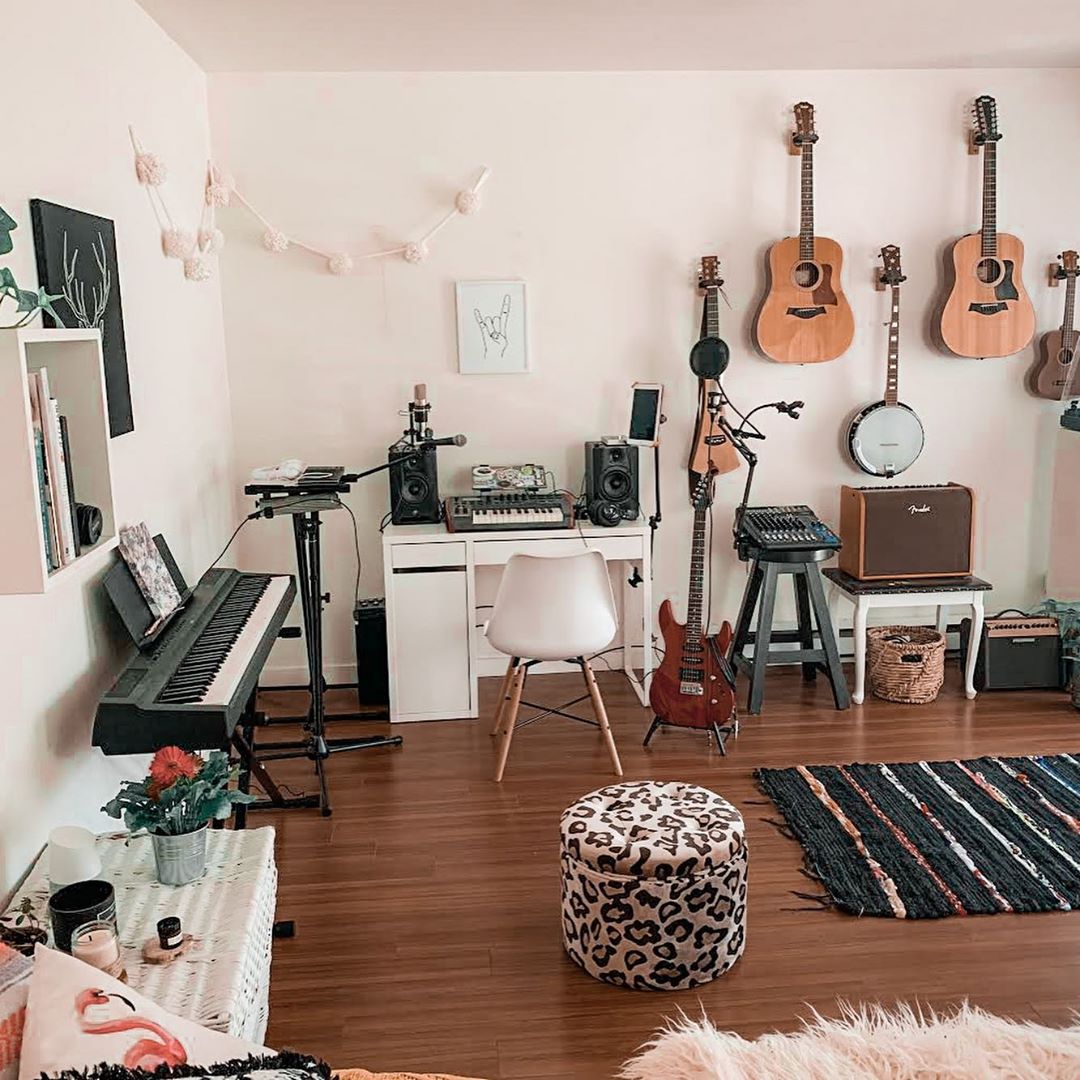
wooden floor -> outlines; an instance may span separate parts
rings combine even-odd
[[[804,685],[795,671],[769,674],[764,715],[748,719],[725,759],[690,732],[661,732],[646,753],[640,743],[650,718],[619,674],[600,675],[627,778],[684,779],[713,788],[741,807],[748,827],[751,856],[747,949],[735,969],[701,990],[667,994],[636,992],[596,983],[565,958],[560,941],[557,825],[560,812],[573,798],[612,780],[597,732],[554,717],[518,732],[503,784],[493,784],[494,746],[487,729],[498,680],[484,680],[482,720],[402,725],[404,748],[339,755],[330,765],[335,814],[328,820],[306,810],[257,817],[278,827],[279,916],[297,919],[298,937],[275,945],[269,1044],[308,1049],[338,1067],[442,1071],[509,1080],[596,1080],[607,1076],[680,1007],[748,1036],[794,1028],[809,1006],[833,1013],[837,997],[854,1002],[908,1000],[940,1006],[966,998],[994,1012],[1061,1025],[1080,1004],[1080,913],[1003,915],[908,922],[802,909],[790,891],[813,888],[799,873],[801,849],[760,819],[776,811],[747,801],[761,799],[751,775],[757,765],[924,759],[997,753],[1059,752],[1080,750],[1080,716],[1061,694],[1013,692],[964,700],[954,664],[945,689],[932,706],[897,706],[876,700],[842,713],[834,712],[826,684]],[[555,704],[580,692],[574,675],[531,679],[530,697]],[[291,763],[276,773],[296,787],[308,786],[307,766]],[[306,699],[279,694],[263,696],[270,712]],[[337,725],[332,734],[379,730],[379,725]]]

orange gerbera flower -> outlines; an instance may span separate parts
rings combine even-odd
[[[157,788],[157,793],[172,786],[176,781],[182,778],[193,779],[202,768],[202,760],[176,746],[167,746],[156,752],[150,765],[149,772],[153,788]]]

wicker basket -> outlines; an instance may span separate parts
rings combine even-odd
[[[871,627],[867,632],[868,674],[870,689],[875,696],[891,701],[916,704],[934,701],[944,681],[944,657],[946,644],[944,636],[935,630],[917,627],[895,626]]]

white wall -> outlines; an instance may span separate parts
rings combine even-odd
[[[205,76],[132,0],[54,0],[43,19],[32,6],[5,11],[3,78],[11,100],[4,124],[0,204],[19,221],[13,254],[0,259],[25,287],[36,281],[28,200],[37,196],[114,219],[136,431],[113,440],[114,494],[120,524],[146,520],[153,530],[164,530],[184,572],[197,578],[228,535],[236,514],[220,291],[217,284],[186,284],[178,263],[163,259],[151,209],[135,178],[127,125],[133,123],[145,142],[167,160],[173,213],[194,223],[209,144]],[[68,584],[42,596],[0,597],[0,743],[4,780],[0,801],[0,896],[21,874],[53,824],[115,825],[97,811],[134,761],[106,758],[89,746],[94,705],[126,654],[123,634],[109,615],[96,578],[83,585]]]
[[[719,252],[733,310],[721,313],[734,358],[725,383],[738,405],[798,397],[808,402],[801,422],[767,414],[756,501],[806,501],[835,521],[839,484],[863,482],[839,449],[852,410],[884,393],[886,299],[871,286],[881,244],[899,242],[906,274],[900,391],[927,426],[927,449],[906,478],[922,484],[953,480],[973,485],[979,496],[978,570],[997,585],[991,607],[1030,602],[1040,595],[1046,557],[1049,449],[1058,409],[1027,397],[1021,383],[1033,353],[985,362],[942,357],[929,343],[927,320],[939,283],[942,245],[979,224],[979,159],[966,154],[966,102],[982,91],[998,95],[1002,130],[999,222],[1027,243],[1027,278],[1043,330],[1060,322],[1061,291],[1045,288],[1045,265],[1078,235],[1075,193],[1064,179],[1080,170],[1080,126],[1073,105],[1080,72],[1015,70],[677,74],[211,75],[210,96],[215,153],[254,203],[283,229],[320,244],[360,249],[423,231],[481,162],[493,167],[481,214],[450,225],[420,268],[395,260],[363,264],[352,278],[333,278],[317,261],[262,251],[259,226],[242,211],[228,212],[223,278],[238,465],[241,471],[288,456],[358,467],[377,463],[403,423],[398,416],[415,381],[427,381],[437,433],[467,432],[467,449],[439,451],[444,491],[468,488],[467,466],[476,462],[541,461],[554,469],[561,484],[580,483],[583,440],[624,428],[627,385],[638,378],[665,382],[664,521],[657,548],[657,594],[684,593],[690,529],[683,468],[696,396],[686,357],[701,315],[690,269],[700,253]],[[817,366],[787,367],[755,357],[748,338],[768,243],[797,229],[797,161],[785,153],[791,103],[805,97],[818,106],[817,231],[840,239],[847,253],[846,286],[858,319],[855,344],[842,360]],[[534,374],[468,378],[456,374],[454,280],[515,275],[529,280]],[[327,656],[340,679],[351,661],[352,536],[346,515],[327,515],[325,562],[334,601],[328,616]],[[718,487],[715,613],[732,618],[745,578],[723,538],[743,481],[733,474]],[[377,524],[388,503],[381,478],[363,483],[349,498],[360,519],[364,595],[382,593]],[[241,548],[247,565],[290,569],[293,557],[287,522],[249,525]],[[280,647],[275,664],[300,665],[300,653]]]

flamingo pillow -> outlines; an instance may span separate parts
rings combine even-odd
[[[316,1060],[294,1054],[274,1056],[267,1049],[208,1029],[170,1014],[119,981],[66,954],[39,946],[35,954],[23,1041],[19,1080],[74,1074],[92,1080],[99,1065],[110,1080],[117,1080],[125,1074],[117,1066],[133,1070],[152,1072],[161,1066],[182,1068],[185,1075],[258,1078],[265,1080],[329,1080],[330,1069]]]

